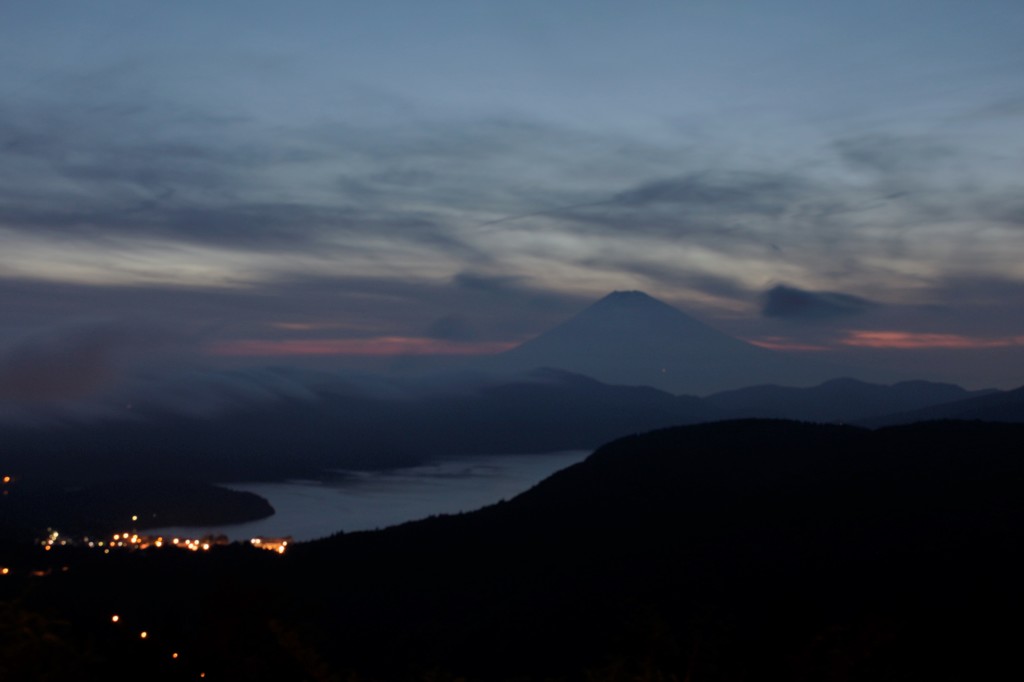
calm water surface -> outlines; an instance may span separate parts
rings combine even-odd
[[[479,456],[448,460],[432,464],[380,472],[347,472],[342,480],[231,484],[225,487],[255,493],[267,499],[276,510],[275,515],[263,520],[238,525],[194,528],[168,528],[149,531],[154,534],[194,536],[221,532],[232,540],[242,540],[257,536],[292,536],[296,541],[316,539],[342,530],[347,532],[380,528],[437,514],[470,511],[519,494],[555,472],[584,459],[591,451],[568,451],[544,454]]]

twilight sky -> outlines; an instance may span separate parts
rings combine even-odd
[[[126,361],[158,357],[169,363],[337,359],[369,353],[492,352],[535,335],[614,289],[642,289],[729,333],[773,347],[888,366],[973,387],[1024,385],[1024,4],[1018,0],[822,0],[630,2],[583,0],[330,2],[6,0],[0,17],[0,401],[91,391]]]

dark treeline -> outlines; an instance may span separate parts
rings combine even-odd
[[[117,608],[179,646],[214,679],[375,680],[800,680],[1013,679],[1019,676],[1024,557],[1024,460],[1019,453],[1024,425],[938,422],[870,431],[853,427],[773,421],[739,421],[675,428],[619,439],[514,499],[474,513],[428,519],[379,532],[342,535],[301,546],[278,559],[237,548],[202,557],[156,554],[101,558],[68,554],[72,569],[4,597],[15,606],[5,619],[40,617],[40,631],[59,630],[62,655],[45,658],[49,665],[64,660],[116,680],[119,668],[107,666],[120,654],[155,670],[149,679],[180,679],[171,667],[153,666],[160,648],[128,641],[102,621]],[[7,666],[32,665],[34,658],[7,657]]]

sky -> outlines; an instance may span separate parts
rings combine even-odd
[[[858,2],[681,0],[677,2],[585,0],[327,2],[7,0],[0,11],[0,402],[86,395],[130,366],[188,367],[240,361],[281,364],[400,354],[476,354],[500,351],[550,328],[612,290],[643,290],[728,333],[768,347],[882,365],[971,387],[1024,385],[1024,4],[1017,0],[862,0]]]

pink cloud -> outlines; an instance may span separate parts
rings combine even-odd
[[[483,355],[501,352],[516,346],[516,342],[460,342],[418,337],[376,337],[374,338],[348,339],[271,340],[249,339],[219,342],[208,347],[208,352],[214,355],[227,356],[369,356],[432,355]]]
[[[753,345],[772,350],[784,351],[815,352],[831,350],[827,346],[805,343],[791,340],[784,337],[765,337],[758,339],[747,339],[747,341]]]
[[[887,349],[977,349],[1007,347],[1024,345],[1024,336],[991,338],[973,337],[955,334],[927,333],[920,333],[897,331],[876,331],[854,330],[847,333],[846,337],[839,340],[840,344],[848,346]]]

